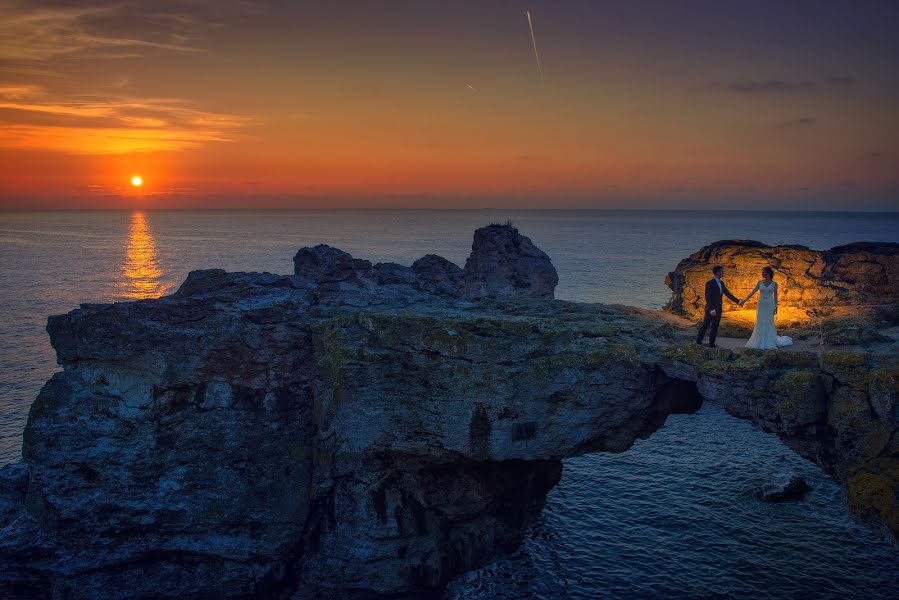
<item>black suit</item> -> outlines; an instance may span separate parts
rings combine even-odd
[[[718,329],[721,320],[723,305],[723,297],[726,296],[735,303],[739,303],[739,301],[727,288],[722,280],[717,280],[713,278],[706,283],[705,290],[705,316],[698,333],[697,342],[701,343],[709,327],[709,341],[710,345],[714,345]],[[715,310],[715,316],[711,315],[711,310]],[[719,289],[718,281],[721,285]]]

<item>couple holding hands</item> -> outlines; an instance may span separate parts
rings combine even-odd
[[[756,292],[760,293],[756,315],[756,322],[752,335],[746,344],[746,348],[763,349],[774,349],[792,344],[792,338],[785,336],[778,336],[774,324],[774,317],[777,312],[778,300],[778,290],[777,283],[773,281],[774,272],[771,267],[765,266],[761,272],[762,278],[742,301],[738,300],[727,288],[723,281],[724,267],[719,265],[712,268],[713,277],[705,285],[705,316],[698,333],[697,343],[701,345],[707,331],[709,335],[709,346],[714,348],[723,307],[723,300],[725,296],[735,303],[742,307]]]

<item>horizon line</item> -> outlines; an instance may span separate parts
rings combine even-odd
[[[315,212],[362,211],[370,212],[383,211],[400,211],[463,212],[490,211],[577,212],[677,212],[736,213],[795,213],[818,214],[874,214],[899,215],[899,209],[856,209],[852,210],[830,209],[776,208],[753,209],[741,208],[660,208],[638,207],[627,208],[609,207],[479,207],[399,207],[343,206],[326,208],[300,207],[189,207],[131,207],[12,207],[0,208],[0,213],[53,212],[83,212],[156,211],[218,211],[222,212],[301,211]]]

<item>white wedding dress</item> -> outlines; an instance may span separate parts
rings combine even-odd
[[[763,281],[760,281],[758,287],[760,294],[757,307],[756,322],[752,335],[746,344],[746,348],[761,349],[775,349],[779,347],[792,345],[792,339],[787,336],[778,336],[775,328],[774,317],[775,304],[774,293],[777,286],[773,281],[770,286],[766,286]]]

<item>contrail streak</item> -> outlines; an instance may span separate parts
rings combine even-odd
[[[544,77],[542,66],[537,47],[531,15],[529,10],[526,11],[535,57],[537,66],[540,76],[542,82]]]

